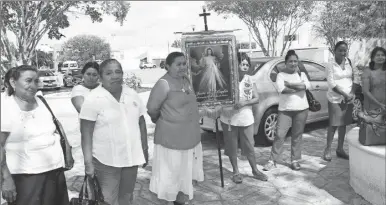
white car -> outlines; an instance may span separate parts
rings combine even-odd
[[[156,68],[157,66],[155,64],[151,63],[145,63],[141,66],[145,69],[148,68]]]
[[[79,68],[77,62],[75,61],[65,61],[62,66],[61,68],[61,72],[64,74],[67,70],[72,69],[77,69]]]
[[[276,130],[278,112],[279,94],[276,84],[276,79],[277,73],[285,67],[284,58],[276,58],[268,57],[266,58],[261,58],[251,59],[251,65],[254,69],[251,75],[257,83],[256,86],[259,96],[259,103],[253,106],[255,121],[254,127],[255,141],[262,141],[266,144],[272,144],[275,136]],[[316,62],[310,60],[300,59],[299,67],[302,72],[306,72],[312,87],[310,90],[314,97],[321,103],[321,110],[317,112],[309,112],[308,116],[307,123],[322,121],[328,119],[328,101],[326,95],[328,88],[326,76],[326,67]],[[355,118],[358,111],[362,109],[363,94],[361,93],[361,89],[359,89],[356,94],[356,98],[354,102],[354,108],[353,117]],[[204,130],[213,131],[215,127],[214,120],[204,117],[201,122],[202,123],[201,128]],[[219,129],[222,130],[222,129],[219,122]]]
[[[61,87],[62,82],[61,84],[59,77],[54,74],[51,70],[38,70],[38,74],[39,82],[38,89],[41,90],[50,89],[54,89],[59,90]]]

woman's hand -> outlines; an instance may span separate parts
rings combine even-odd
[[[16,192],[16,188],[14,182],[12,178],[12,176],[5,177],[2,185],[2,196],[7,202],[11,203],[16,201],[16,197],[17,193]]]
[[[95,170],[94,166],[92,162],[86,162],[85,165],[85,171],[86,175],[92,178],[93,178],[95,174]]]
[[[345,94],[344,97],[346,102],[350,102],[354,100],[355,96],[353,93],[348,93],[350,94]]]
[[[284,83],[285,87],[290,88],[291,88],[291,84],[292,85],[290,82],[286,81],[284,81]]]
[[[148,165],[149,157],[148,149],[144,149],[143,152],[145,160],[145,164],[143,164],[142,168],[144,168]]]
[[[382,111],[386,111],[386,104],[382,104],[381,102],[380,107]]]
[[[234,109],[236,109],[237,110],[242,108],[246,106],[246,102],[245,101],[241,101],[239,102],[234,105]]]

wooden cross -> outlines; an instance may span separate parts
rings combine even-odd
[[[208,31],[207,20],[207,16],[210,16],[210,13],[207,13],[205,7],[203,9],[203,13],[199,14],[200,17],[204,16],[202,17],[204,17],[205,31]]]

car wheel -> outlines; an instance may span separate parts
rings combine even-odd
[[[267,145],[272,145],[273,142],[276,134],[276,130],[278,118],[278,112],[277,108],[274,107],[267,110],[263,116],[259,126],[259,130],[258,133],[259,139],[262,139],[265,143]]]
[[[352,116],[354,121],[357,121],[358,119],[358,118],[357,114],[361,111],[362,111],[363,106],[362,104],[362,100],[358,97],[357,96],[354,100],[353,107],[354,105],[353,110]]]
[[[156,68],[156,65],[154,65],[153,68]]]

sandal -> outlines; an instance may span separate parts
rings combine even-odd
[[[331,161],[332,160],[331,151],[332,150],[325,149],[323,156],[323,159],[326,161]]]
[[[256,179],[263,181],[268,181],[268,176],[261,172],[257,170],[257,172],[252,171],[253,177]]]
[[[239,173],[235,174],[232,176],[232,181],[237,184],[243,183],[242,182],[243,180],[241,174]]]

